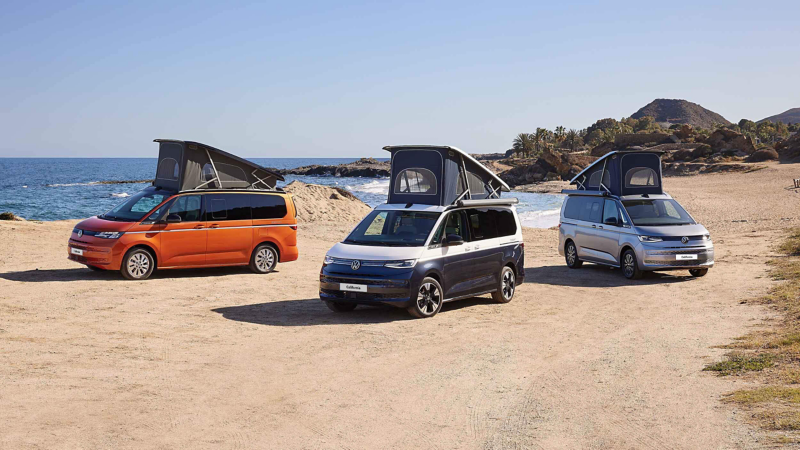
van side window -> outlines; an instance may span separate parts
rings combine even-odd
[[[498,237],[511,236],[516,234],[517,230],[516,222],[513,214],[510,210],[502,209],[492,209],[492,213],[496,215],[496,220],[498,232]]]
[[[278,195],[256,194],[250,194],[250,204],[252,208],[252,217],[254,220],[259,219],[277,219],[284,218],[287,213],[286,203],[283,197]]]
[[[617,205],[615,201],[606,199],[604,205],[603,215],[602,222],[606,225],[608,219],[613,219],[613,222],[617,225],[621,225],[621,222]]]
[[[472,209],[467,210],[468,220],[470,228],[472,241],[476,241],[495,238],[498,237],[497,216],[496,212],[489,209]]]
[[[176,214],[180,216],[182,222],[195,222],[201,220],[201,195],[187,195],[185,196],[181,196],[176,199],[169,210],[169,214]]]
[[[444,238],[445,238],[449,235],[455,234],[461,236],[463,240],[466,238],[463,220],[463,214],[457,211],[449,213],[447,217],[438,228],[430,244],[433,245],[441,244]]]
[[[205,194],[206,214],[206,221],[223,220],[251,220],[249,195],[244,194]]]
[[[601,222],[603,206],[603,199],[601,198],[578,196],[574,196],[568,198],[564,213],[566,218],[591,222]]]

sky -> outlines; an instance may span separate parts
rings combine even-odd
[[[800,1],[626,2],[553,1],[431,2],[261,2],[179,1],[93,2],[14,0],[4,2],[0,23],[0,157],[156,157],[156,138],[196,140],[247,157],[337,157],[386,156],[382,146],[404,144],[450,144],[476,154],[508,150],[515,135],[542,127],[585,128],[601,117],[625,118],[655,98],[683,98],[720,113],[732,122],[744,118],[756,120],[800,106],[800,25]]]

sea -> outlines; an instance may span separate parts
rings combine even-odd
[[[154,177],[157,158],[0,158],[0,212],[9,211],[28,220],[46,221],[84,218],[104,213],[136,192],[147,187],[150,183],[103,184],[107,181],[149,180]],[[319,176],[288,176],[279,186],[298,180],[303,182],[344,188],[372,207],[387,201],[389,178],[374,178]],[[563,199],[563,195],[518,192],[504,193],[502,197],[518,197],[517,211],[524,226],[540,228],[548,228],[558,224],[559,212]],[[358,158],[250,158],[250,160],[265,167],[288,169],[315,164],[324,165],[334,165],[352,162]]]

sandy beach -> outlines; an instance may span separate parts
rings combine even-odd
[[[362,217],[337,211],[334,220],[326,220],[312,203],[318,217],[299,226],[300,261],[279,265],[276,273],[256,276],[245,268],[161,271],[145,282],[124,281],[119,273],[96,273],[66,259],[67,238],[76,221],[0,223],[0,448],[232,448],[316,449],[701,448],[759,448],[768,444],[765,435],[745,423],[742,413],[719,402],[721,396],[744,383],[717,377],[701,369],[726,353],[720,347],[771,317],[767,309],[741,302],[765,292],[771,284],[764,263],[787,228],[800,225],[800,191],[790,188],[800,165],[766,163],[766,169],[744,173],[665,178],[665,189],[710,231],[716,247],[716,265],[705,278],[693,279],[686,272],[660,273],[632,283],[615,270],[589,265],[571,272],[558,255],[556,230],[525,229],[527,277],[511,304],[499,305],[486,296],[447,304],[432,320],[414,320],[403,310],[360,307],[350,314],[333,314],[317,298],[319,268],[326,251]]]

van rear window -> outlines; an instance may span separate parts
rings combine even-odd
[[[252,217],[254,220],[263,219],[277,219],[284,218],[287,213],[287,208],[286,203],[283,197],[278,195],[256,194],[249,195],[252,209]]]

